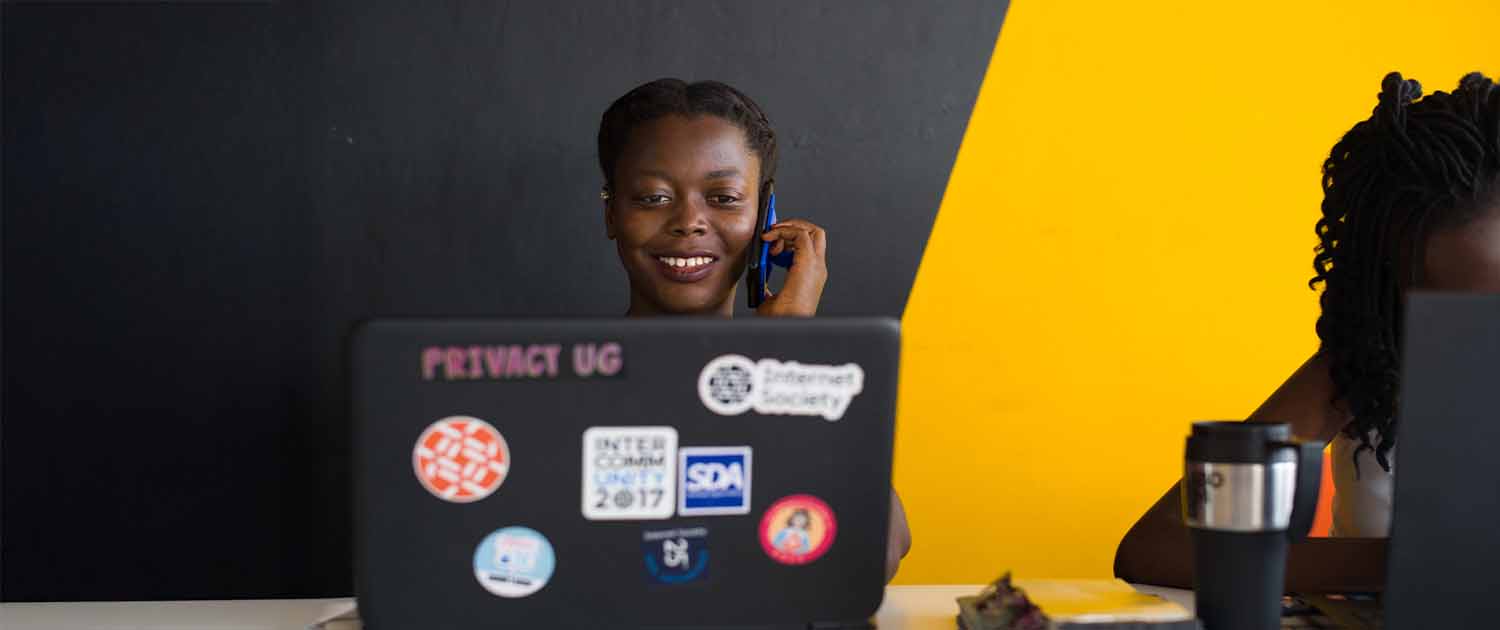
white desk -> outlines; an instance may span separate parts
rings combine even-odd
[[[18,603],[0,604],[0,629],[9,630],[302,630],[327,613],[349,603],[350,599],[318,599],[314,600],[257,600],[158,602]]]
[[[0,604],[0,630],[303,630],[312,622],[349,604],[349,599],[323,599],[319,600],[247,600],[227,601]],[[977,585],[950,586],[892,586],[887,589],[885,600],[876,616],[880,630],[952,630],[957,609],[954,599],[959,596],[973,594],[981,588]],[[1160,595],[1192,609],[1192,591],[1139,586],[1142,591]]]
[[[982,585],[936,585],[932,586],[892,586],[887,588],[883,604],[876,616],[878,630],[954,630],[956,626],[955,618],[958,611],[955,599],[960,596],[976,594]],[[1160,596],[1181,605],[1191,612],[1194,608],[1193,591],[1187,590],[1136,585],[1136,590]]]

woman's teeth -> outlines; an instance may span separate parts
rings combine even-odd
[[[686,258],[678,257],[657,257],[660,261],[669,266],[679,268],[704,266],[714,261],[713,257],[690,257]]]

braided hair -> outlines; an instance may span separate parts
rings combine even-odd
[[[753,100],[733,87],[717,81],[702,81],[690,83],[674,78],[662,78],[636,87],[612,103],[602,116],[598,136],[598,157],[607,190],[613,190],[615,166],[634,129],[641,124],[670,115],[692,116],[703,115],[716,116],[737,126],[744,132],[747,146],[759,156],[761,167],[760,184],[762,188],[775,177],[777,141],[767,115]]]
[[[1308,286],[1323,285],[1316,329],[1321,342],[1319,353],[1329,361],[1335,403],[1342,400],[1353,417],[1342,431],[1360,444],[1354,455],[1370,449],[1383,469],[1390,471],[1389,453],[1395,444],[1399,425],[1395,415],[1399,376],[1402,321],[1401,291],[1421,281],[1426,239],[1433,229],[1461,225],[1495,203],[1500,162],[1500,91],[1492,80],[1478,73],[1466,74],[1452,93],[1439,91],[1422,98],[1421,84],[1393,72],[1384,77],[1377,104],[1370,118],[1355,125],[1334,146],[1323,166],[1321,217],[1316,223],[1315,274]]]

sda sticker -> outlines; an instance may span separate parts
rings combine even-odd
[[[680,584],[704,578],[709,560],[707,544],[708,530],[702,527],[643,531],[642,546],[646,574],[656,582],[663,584]]]
[[[679,467],[681,476],[678,491],[678,515],[683,516],[746,514],[750,512],[752,449],[747,446],[735,447],[684,447],[680,450]]]
[[[511,460],[506,441],[495,428],[482,420],[466,416],[451,416],[434,422],[419,437],[413,452],[413,464],[416,475],[422,486],[438,498],[455,503],[468,503],[483,499],[500,487],[507,475]]]
[[[825,502],[811,495],[800,494],[782,498],[769,507],[762,518],[759,529],[759,538],[765,553],[778,563],[789,565],[804,565],[812,562],[823,556],[833,544],[837,530],[837,524],[833,512]]]
[[[701,400],[708,409],[720,415],[737,415],[753,409],[759,414],[820,416],[829,421],[840,420],[854,397],[862,392],[864,373],[859,365],[852,363],[837,366],[805,364],[766,359],[755,362],[741,355],[723,355],[710,361],[699,374],[698,387]]]
[[[588,520],[638,520],[671,518],[676,507],[677,430],[673,427],[657,426],[653,427],[591,427],[583,433],[583,471],[582,514]]]
[[[475,578],[485,590],[500,597],[515,598],[528,596],[544,588],[555,570],[555,553],[550,543],[540,532],[524,527],[507,527],[491,533],[482,540],[475,553],[473,560]]]

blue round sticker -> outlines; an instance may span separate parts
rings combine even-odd
[[[533,594],[544,587],[552,575],[555,567],[555,556],[553,548],[545,536],[527,527],[512,526],[497,530],[484,538],[478,546],[473,560],[475,576],[480,585],[494,595],[510,598],[524,597]]]
[[[647,530],[643,533],[642,549],[647,574],[657,582],[664,584],[682,584],[703,578],[709,562],[709,552],[707,546],[708,529],[703,527]]]

